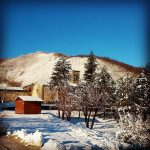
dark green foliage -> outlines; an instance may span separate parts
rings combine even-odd
[[[129,77],[120,80],[118,89],[117,93],[118,105],[119,108],[118,111],[120,119],[120,126],[122,129],[120,136],[125,142],[134,144],[137,143],[146,145],[149,141],[149,122],[150,124],[149,115],[149,102],[150,82],[150,78],[149,73],[145,72],[145,70],[143,70],[136,79],[133,80],[133,79]]]
[[[138,118],[140,117],[142,121],[141,122],[141,127],[143,128],[137,129],[139,130],[135,132],[138,138],[137,139],[138,142],[140,143],[144,143],[146,144],[150,142],[149,138],[150,122],[150,72],[147,72],[147,70],[143,70],[140,74],[136,80],[135,84],[134,85],[133,100],[132,98],[134,105],[135,103],[133,110],[132,108],[132,113],[134,116],[134,117]],[[134,128],[135,130],[136,128],[136,124]],[[140,124],[140,121],[137,123]]]
[[[114,81],[107,70],[106,66],[105,68],[104,66],[101,70],[96,76],[94,83],[94,84],[101,89],[99,89],[100,91],[100,96],[102,100],[101,105],[102,103],[104,107],[106,106],[110,107],[111,106],[115,103],[115,94],[114,96],[115,90],[115,83]]]
[[[120,78],[118,81],[118,87],[116,92],[117,104],[118,107],[130,106],[132,104],[133,96],[134,81],[132,77],[127,76],[126,78]]]
[[[133,101],[137,104],[142,107],[149,107],[150,105],[149,101],[150,103],[150,74],[149,72],[145,72],[143,69],[143,71],[139,76],[136,81],[135,85],[134,86],[134,97]]]
[[[86,82],[90,82],[93,83],[96,75],[95,71],[96,71],[97,66],[96,59],[95,55],[91,52],[89,56],[86,65],[85,63],[85,68],[84,79]]]
[[[99,99],[100,97],[99,104],[99,109],[103,110],[104,113],[103,116],[105,118],[106,113],[105,113],[107,108],[112,110],[113,112],[114,110],[114,109],[116,101],[115,92],[116,90],[115,83],[111,76],[107,70],[108,69],[104,66],[99,73],[98,72],[94,82],[94,85],[98,87],[99,89]]]
[[[70,78],[70,74],[71,66],[69,62],[63,57],[59,59],[54,68],[53,74],[52,75],[51,80],[49,84],[50,86],[50,90],[53,91],[57,91],[58,96],[56,102],[57,100],[58,109],[58,113],[60,118],[60,113],[62,110],[62,119],[66,118],[65,117],[65,114],[67,114],[67,119],[70,120],[71,114],[71,104],[69,95],[70,91],[70,87],[68,83],[68,82]],[[68,103],[68,108],[66,108],[66,107]],[[67,102],[69,101],[70,103]]]
[[[50,87],[57,87],[64,86],[66,84],[70,77],[70,73],[69,73],[71,69],[71,66],[69,62],[67,61],[66,60],[63,56],[62,59],[61,57],[55,65],[54,70],[52,74],[50,85]]]

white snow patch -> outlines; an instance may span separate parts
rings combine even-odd
[[[62,144],[51,139],[49,139],[44,145],[41,149],[44,150],[66,150],[66,147]]]
[[[25,129],[21,129],[21,130],[14,131],[12,134],[12,136],[16,136],[14,137],[19,138],[23,141],[22,142],[28,143],[28,145],[30,145],[41,146],[43,142],[43,138],[42,133],[38,131],[38,130],[34,133],[27,134],[26,130]],[[8,135],[10,135],[10,132],[8,132]]]
[[[118,148],[119,142],[117,138],[116,137],[116,133],[118,130],[118,125],[116,121],[112,119],[105,120],[103,119],[97,118],[93,129],[91,130],[86,128],[85,125],[84,121],[84,117],[81,113],[81,118],[79,119],[77,118],[78,114],[78,112],[72,112],[72,117],[73,117],[70,122],[61,119],[57,117],[59,115],[58,114],[57,110],[45,110],[41,112],[43,113],[42,114],[32,115],[21,114],[17,114],[16,115],[14,111],[3,111],[3,114],[6,114],[7,117],[4,118],[4,122],[10,125],[8,130],[23,141],[29,144],[40,145],[43,143],[43,150],[50,150],[49,146],[54,148],[51,150],[53,150],[66,147],[67,150],[70,149],[80,149],[84,147],[84,149],[92,149],[90,148],[96,145],[100,148],[112,150],[116,150]],[[40,131],[35,131],[38,130]]]

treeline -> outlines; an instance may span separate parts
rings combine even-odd
[[[143,142],[149,142],[148,136],[147,134],[149,129],[148,124],[149,126],[150,102],[149,104],[150,98],[150,73],[148,67],[141,72],[137,78],[133,78],[127,74],[128,75],[124,77],[115,82],[109,73],[106,66],[100,68],[97,63],[95,55],[91,52],[89,56],[85,65],[84,81],[80,81],[76,86],[72,86],[69,84],[71,65],[64,57],[60,58],[55,65],[54,69],[49,85],[51,91],[57,91],[58,95],[57,99],[56,99],[58,107],[58,113],[60,118],[65,119],[65,118],[69,121],[71,118],[71,113],[74,109],[79,111],[79,118],[82,110],[85,118],[85,123],[86,127],[92,129],[94,125],[95,119],[97,115],[98,111],[103,111],[105,115],[106,108],[110,108],[112,110],[116,109],[118,111],[121,130],[120,134],[117,136],[121,138],[127,142],[133,140],[137,140],[139,136],[139,141]],[[90,118],[93,120],[90,123]],[[140,134],[144,135],[143,138]],[[143,130],[145,134],[142,134]],[[140,127],[136,125],[140,125]]]

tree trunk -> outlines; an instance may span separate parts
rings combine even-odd
[[[70,121],[71,119],[71,111],[69,111],[67,115],[67,120]]]
[[[104,117],[105,119],[106,114],[104,109],[103,119]]]
[[[80,109],[79,111],[78,120],[80,117]]]
[[[91,128],[89,129],[93,129],[94,124],[95,120],[96,115],[97,117],[98,108],[96,108],[95,111],[92,121]]]
[[[63,110],[62,113],[62,119],[63,121],[65,117],[64,116],[65,114]]]
[[[113,118],[115,118],[115,110],[113,108],[112,112],[113,110]]]
[[[58,116],[60,119],[60,109],[58,107]]]
[[[89,127],[89,125],[91,113],[91,108],[90,111],[88,115],[86,126],[88,129]]]
[[[87,106],[85,110],[83,108],[84,112],[85,120],[85,125],[87,122]]]

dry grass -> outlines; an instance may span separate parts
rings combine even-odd
[[[18,139],[13,138],[15,137],[9,137],[4,136],[0,137],[0,150],[40,150],[40,147],[34,146],[26,146],[25,143],[20,143],[22,142]]]
[[[6,59],[0,58],[0,63],[5,62],[3,61],[8,60]]]
[[[8,86],[15,87],[20,87],[21,86],[21,82],[13,81],[12,81],[7,78],[3,76],[4,77],[0,76],[0,83],[3,84],[4,83],[8,85]]]

